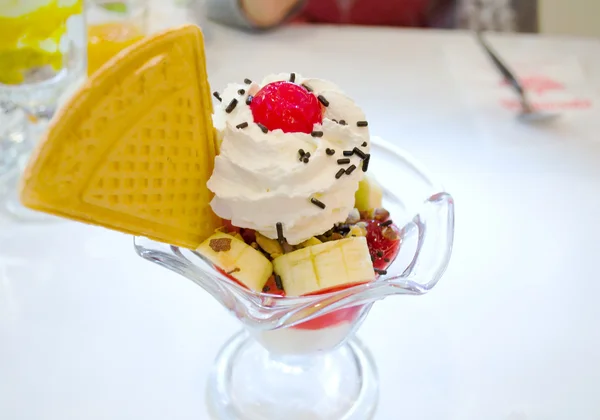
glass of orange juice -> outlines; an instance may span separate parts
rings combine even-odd
[[[143,38],[147,33],[148,9],[149,0],[125,0],[121,1],[107,0],[88,0],[86,14],[88,26],[88,76],[94,72],[107,61],[123,49]]]

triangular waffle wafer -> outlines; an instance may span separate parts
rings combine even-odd
[[[214,130],[211,119],[212,105],[206,71],[202,34],[197,26],[187,25],[152,36],[128,48],[108,62],[93,75],[55,118],[45,138],[35,152],[23,177],[21,199],[27,207],[56,215],[129,233],[188,248],[195,248],[221,224],[209,206],[212,196],[206,185],[212,171],[216,151]]]

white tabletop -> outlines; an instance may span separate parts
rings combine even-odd
[[[366,110],[372,131],[413,153],[442,178],[457,202],[455,249],[449,269],[435,290],[424,298],[396,297],[377,304],[359,334],[372,351],[380,368],[381,393],[377,419],[600,420],[600,327],[600,285],[597,266],[600,232],[600,141],[594,141],[599,102],[583,117],[568,114],[551,127],[532,128],[516,124],[509,113],[474,107],[454,73],[448,54],[454,51],[478,51],[468,34],[406,30],[297,27],[261,35],[249,35],[214,27],[208,35],[208,67],[214,89],[220,89],[227,81],[257,78],[275,71],[290,71],[335,80]],[[122,420],[207,419],[204,403],[205,379],[221,345],[239,326],[209,295],[188,281],[136,257],[128,236],[73,223],[22,226],[5,221],[0,226],[0,420]],[[510,36],[490,39],[506,55],[517,49],[576,57],[585,75],[586,89],[597,103],[600,90],[600,40]]]

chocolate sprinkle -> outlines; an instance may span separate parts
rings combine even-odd
[[[318,95],[317,97],[320,102],[326,107],[330,106],[329,105],[329,101],[322,95]]]
[[[336,173],[335,178],[338,179],[345,174],[345,169],[341,169]]]
[[[387,258],[382,259],[385,261],[383,262],[390,262],[390,260],[391,259]]]
[[[386,275],[387,273],[387,271],[385,270],[375,268],[374,271],[378,274],[382,275]]]
[[[339,121],[339,124],[342,125],[347,125],[346,121],[342,119],[342,120]]]
[[[370,154],[367,154],[365,159],[363,160],[362,167],[363,172],[367,172],[370,160]]]
[[[379,257],[379,258],[383,257],[384,254],[383,253],[381,250],[378,250],[376,253],[377,257]]]
[[[246,98],[246,104],[249,105],[250,105],[253,99],[253,97],[254,96],[250,95]]]
[[[309,86],[305,84],[302,84],[302,85],[307,91],[312,92],[313,92],[313,89]]]
[[[222,99],[220,95],[216,90],[213,94],[214,97],[218,100],[220,101],[218,102],[222,102]]]
[[[386,227],[389,226],[393,224],[393,220],[392,219],[388,219],[387,221],[380,223],[380,226]]]
[[[349,224],[336,224],[338,225],[334,225],[334,230],[344,235],[350,232],[351,228]]]
[[[305,155],[305,157],[310,158],[311,157],[311,153],[309,152],[308,151]]]
[[[295,82],[296,75],[295,74],[295,73],[291,73],[290,75],[290,79],[289,81],[293,83]]]
[[[338,121],[336,119],[332,119],[333,122],[338,123]]]
[[[325,209],[326,207],[326,205],[322,202],[319,200],[315,198],[311,198],[310,200],[312,204],[313,204],[322,209]]]
[[[355,153],[354,152],[353,150],[345,150],[347,151],[343,151],[343,155],[346,156],[351,156]]]
[[[243,89],[239,89],[238,92],[239,95],[244,95],[246,91]]]
[[[361,146],[364,147],[368,146],[367,145],[367,142],[365,142],[367,141],[363,142]]]
[[[283,226],[281,222],[277,222],[276,224],[277,238],[278,242],[281,244],[285,241],[285,237],[283,235]]]
[[[358,121],[357,124],[358,127],[364,127],[368,126],[368,122],[366,121]]]
[[[335,150],[333,149],[327,148],[326,150],[326,154],[330,156],[331,156],[335,154]]]
[[[235,108],[238,102],[239,101],[235,98],[233,99],[232,99],[228,106],[227,105],[226,110],[225,108],[226,113],[231,113]]]
[[[270,289],[269,286],[267,286],[265,285],[262,290],[263,293],[265,293],[269,292]]]
[[[366,158],[366,154],[361,150],[359,148],[355,147],[353,150],[354,154],[355,154],[360,157],[360,158],[364,160]]]
[[[350,159],[348,158],[341,158],[343,159],[339,159],[338,158],[337,163],[341,165],[343,164],[347,164],[350,163]]]
[[[301,160],[305,155],[306,154],[305,151],[303,149],[299,149],[298,152]]]
[[[263,133],[267,133],[268,131],[267,127],[260,123],[256,123],[262,131]]]
[[[305,156],[302,160],[304,164],[305,162],[305,164],[309,163],[309,158]]]
[[[311,134],[312,137],[321,137],[323,136],[323,132],[321,131],[312,131]]]
[[[248,127],[248,123],[246,122],[245,122],[238,124],[236,127],[236,128],[241,129]]]
[[[252,84],[252,80],[251,80],[247,78],[245,78],[244,81],[244,83],[249,85]]]
[[[283,290],[285,290],[284,289],[281,278],[278,274],[275,274],[275,282],[278,289]]]
[[[287,241],[283,234],[283,226],[281,222],[278,222],[277,224],[276,222],[277,240],[278,242],[281,246],[284,254],[288,253],[293,251],[294,249]]]
[[[356,169],[356,165],[352,165],[346,169],[346,174],[349,175]]]

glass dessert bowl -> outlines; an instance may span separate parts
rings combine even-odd
[[[447,267],[452,250],[454,226],[454,200],[433,177],[409,155],[381,139],[372,137],[371,152],[376,165],[371,165],[370,171],[381,185],[383,192],[383,207],[388,210],[400,232],[400,250],[385,272],[371,282],[344,286],[308,296],[290,297],[252,291],[227,276],[200,253],[138,237],[134,240],[135,250],[140,256],[184,276],[207,291],[242,322],[244,329],[225,344],[216,360],[208,385],[207,402],[212,416],[221,419],[369,419],[377,409],[378,385],[376,367],[368,350],[354,335],[375,301],[394,295],[423,295],[435,286]]]

